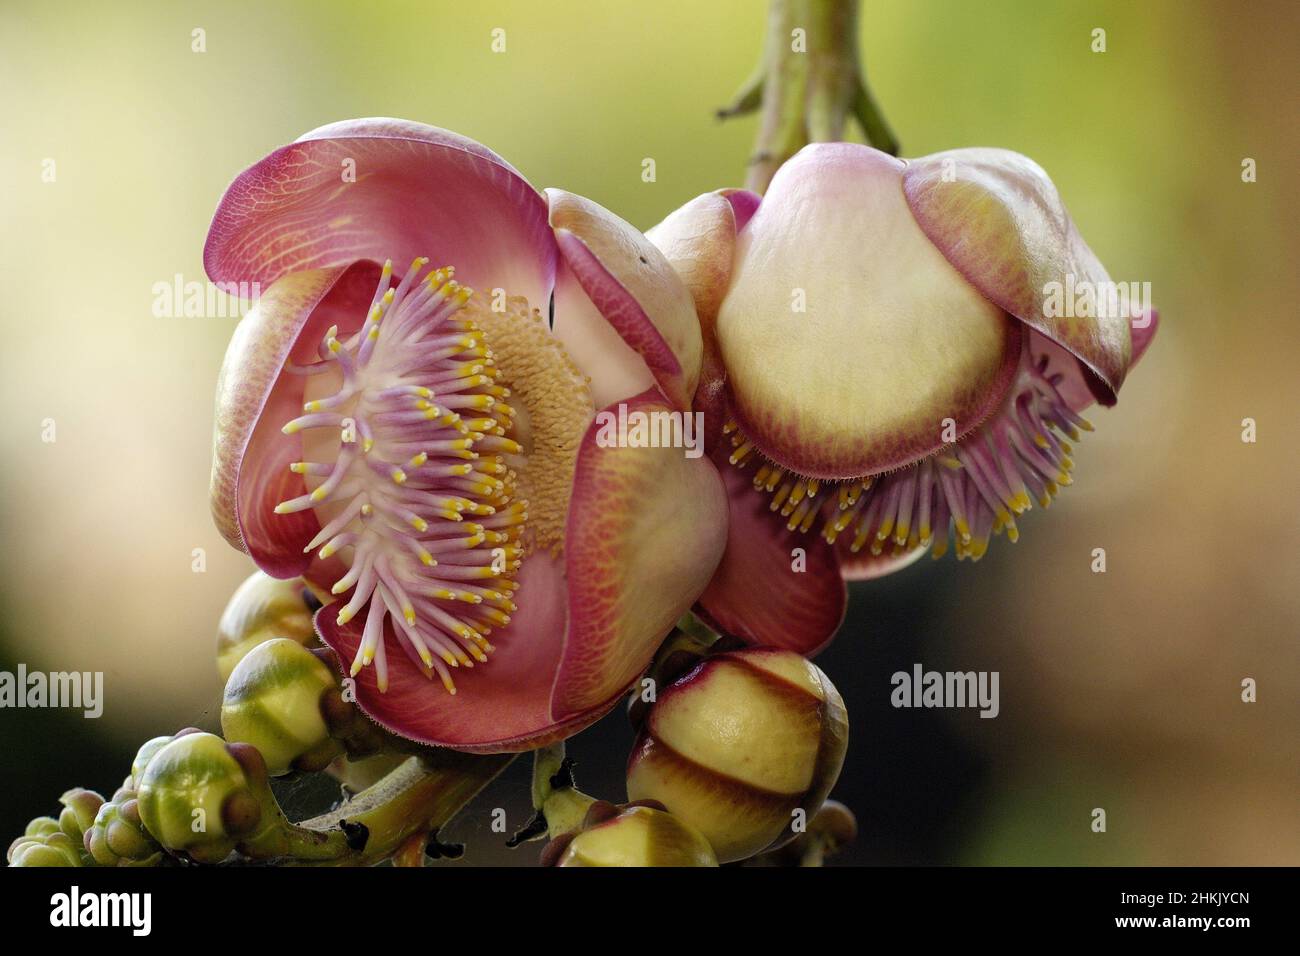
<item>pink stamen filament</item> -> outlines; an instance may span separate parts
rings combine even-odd
[[[437,676],[451,694],[457,692],[449,670],[486,662],[492,647],[485,635],[509,623],[516,574],[521,564],[526,503],[513,499],[515,476],[501,456],[520,452],[520,446],[504,436],[514,415],[480,328],[459,313],[473,292],[453,281],[450,267],[423,274],[428,260],[417,258],[394,289],[391,263],[386,263],[363,325],[343,342],[333,327],[322,338],[319,363],[289,370],[309,377],[335,368],[342,381],[334,395],[304,403],[304,414],[284,425],[286,435],[319,429],[340,430],[342,438],[334,461],[300,461],[289,466],[308,481],[308,492],[277,505],[277,514],[322,508],[322,528],[304,550],[320,549],[321,559],[339,555],[347,568],[331,590],[347,597],[337,612],[340,627],[364,612],[365,619],[351,674],[373,664],[380,690],[387,689],[386,622],[405,653],[431,678]]]

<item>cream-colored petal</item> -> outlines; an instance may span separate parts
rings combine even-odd
[[[955,270],[919,229],[901,193],[902,162],[863,145],[837,143],[808,146],[783,166],[739,239],[733,284],[718,314],[717,336],[737,414],[747,435],[774,461],[801,474],[825,478],[847,478],[879,473],[914,461],[944,445],[945,419],[952,419],[958,437],[978,424],[1001,396],[1013,376],[1020,345],[1018,325],[986,299]]]

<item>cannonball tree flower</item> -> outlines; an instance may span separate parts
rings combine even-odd
[[[995,534],[1018,539],[1017,517],[1037,503],[1044,508],[1070,479],[1072,442],[1092,426],[1079,413],[1095,402],[1112,406],[1129,369],[1149,345],[1159,318],[1147,303],[1113,299],[1109,275],[1079,234],[1050,178],[1027,157],[997,149],[961,149],[906,161],[855,143],[826,143],[807,146],[778,171],[765,195],[726,189],[694,199],[648,233],[691,286],[705,333],[704,371],[696,400],[723,432],[712,434],[711,453],[725,472],[731,511],[728,549],[700,607],[720,628],[758,643],[812,651],[832,636],[844,609],[832,599],[840,578],[867,578],[898,570],[930,548],[935,558],[947,551],[950,532],[959,558],[980,559]],[[789,574],[792,548],[806,547],[807,574]],[[1062,290],[1090,292],[1063,304]]]
[[[596,438],[595,410],[625,402],[633,412],[688,409],[699,373],[702,340],[689,292],[657,249],[628,224],[589,200],[560,190],[539,194],[511,165],[478,143],[444,130],[397,120],[367,119],[325,126],[272,153],[235,179],[217,209],[204,252],[213,282],[259,282],[264,294],[234,333],[218,384],[212,489],[213,514],[224,537],[275,578],[298,576],[335,602],[317,611],[316,628],[353,678],[361,709],[396,734],[434,745],[484,752],[527,750],[576,732],[606,712],[644,669],[662,638],[701,593],[720,558],[726,535],[726,498],[714,464],[667,447],[606,447]]]

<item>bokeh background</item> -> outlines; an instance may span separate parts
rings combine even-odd
[[[853,725],[848,761],[835,794],[856,810],[863,836],[840,863],[1299,864],[1300,524],[1296,415],[1300,408],[1296,81],[1300,26],[1294,2],[867,0],[860,36],[870,80],[908,155],[965,145],[1001,145],[1033,155],[1054,177],[1084,234],[1117,279],[1151,281],[1164,324],[1150,354],[1077,452],[1077,480],[1047,515],[1029,515],[1017,546],[999,540],[979,565],[932,561],[854,590],[849,620],[821,663],[844,693]],[[449,127],[494,147],[534,181],[586,193],[644,229],[698,192],[742,182],[757,120],[712,118],[751,70],[763,42],[765,4],[757,0],[622,2],[171,2],[4,2],[0,7],[0,317],[0,669],[105,671],[107,708],[99,721],[56,711],[0,710],[0,828],[11,836],[73,784],[113,790],[141,739],[191,724],[217,729],[213,629],[229,593],[251,568],[215,534],[207,504],[212,389],[233,319],[154,317],[153,283],[202,279],[200,251],[211,212],[229,179],[260,156],[315,126],[348,116],[393,115]],[[1001,671],[1001,715],[891,709],[889,675],[917,661],[932,669]],[[527,771],[521,760],[452,828],[477,862],[532,863],[533,849],[507,853],[487,828],[488,807],[505,806],[513,824],[526,817]],[[572,745],[586,789],[621,800],[621,768],[632,735],[618,712]],[[1089,571],[1094,547],[1107,549],[1108,573]],[[1093,807],[1107,809],[1108,832],[1090,831]],[[1239,700],[1245,677],[1258,680],[1258,702]],[[489,50],[494,27],[506,29],[506,53]],[[1089,49],[1095,27],[1107,30],[1105,54]],[[641,181],[643,158],[656,159],[657,182]],[[1257,161],[1258,182],[1241,181],[1245,157]],[[1245,417],[1257,421],[1258,441],[1241,441]],[[206,31],[206,53],[191,52],[193,29]],[[57,441],[42,442],[44,420],[55,420]],[[55,160],[56,181],[42,182],[44,160]],[[193,571],[193,549],[205,550],[206,571]]]

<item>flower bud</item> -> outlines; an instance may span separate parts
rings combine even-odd
[[[56,828],[26,835],[15,840],[8,849],[7,858],[10,866],[19,867],[79,867],[86,865],[80,847],[72,837],[56,827]]]
[[[695,826],[708,838],[720,862],[738,861],[796,836],[822,804],[839,775],[847,744],[847,715],[839,693],[820,669],[792,651],[752,649],[725,653],[708,658],[659,694],[642,728],[628,765],[628,798],[661,802],[671,813]]]
[[[93,825],[96,814],[104,802],[103,796],[94,791],[81,788],[75,788],[65,792],[59,799],[64,808],[59,817],[59,828],[78,844],[83,841],[85,832]]]
[[[196,728],[187,728],[178,734],[154,737],[144,743],[139,749],[132,763],[131,774],[124,783],[124,787],[134,791],[138,789],[146,767],[155,754],[178,736],[187,733],[198,732]]]
[[[140,816],[138,800],[132,791],[119,791],[112,800],[102,805],[85,837],[85,847],[98,865],[105,866],[152,866],[160,861],[163,849],[144,826]]]
[[[598,800],[589,810],[585,821],[576,833],[559,837],[548,846],[543,859],[544,864],[566,867],[717,867],[717,860],[709,843],[698,830],[683,820],[661,809],[643,805],[631,805],[621,808]]]
[[[332,739],[322,711],[322,695],[338,696],[340,692],[332,670],[309,650],[289,638],[277,638],[265,642],[252,649],[236,665],[226,685],[221,713],[222,728],[227,741],[252,743],[262,755],[272,776],[282,775],[292,769],[320,770],[343,751],[342,746]]]
[[[183,852],[199,862],[217,863],[232,851],[241,838],[253,832],[261,821],[261,803],[244,769],[221,738],[213,734],[198,732],[177,737],[153,755],[144,771],[139,790],[139,815],[151,835],[168,851]]]
[[[272,638],[287,638],[307,647],[317,641],[312,621],[313,609],[306,594],[305,583],[299,578],[279,580],[258,571],[245,580],[232,596],[223,613],[218,626],[218,667],[222,680],[228,680],[235,666],[251,649]]]

